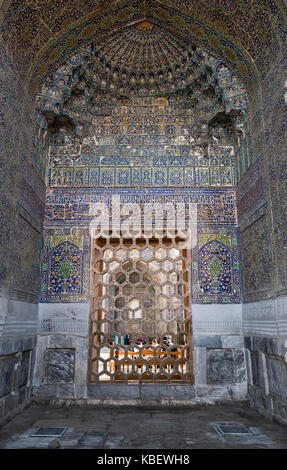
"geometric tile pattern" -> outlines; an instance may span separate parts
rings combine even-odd
[[[196,247],[193,251],[193,277],[192,281],[193,291],[193,303],[239,303],[241,299],[240,294],[239,261],[237,235],[237,230],[225,228],[223,229],[215,229],[211,228],[198,228],[198,242]]]
[[[86,300],[88,291],[88,259],[89,245],[88,234],[87,230],[78,230],[77,233],[67,230],[47,230],[45,233],[42,264],[41,302],[76,302]]]
[[[60,294],[64,293],[67,294],[71,293],[80,294],[82,293],[82,288],[81,284],[82,280],[82,275],[83,253],[76,246],[69,242],[65,242],[56,246],[50,255],[49,262],[49,270],[50,274],[48,291],[49,289],[52,295]]]
[[[240,301],[239,265],[238,260],[238,248],[236,232],[236,217],[234,203],[234,191],[225,189],[205,189],[181,190],[180,195],[176,190],[150,189],[148,194],[143,190],[122,189],[118,192],[111,190],[92,189],[86,190],[80,188],[76,190],[68,189],[50,191],[46,207],[46,224],[43,265],[42,272],[42,301],[67,301],[74,302],[87,300],[87,282],[89,261],[88,248],[89,243],[88,226],[94,217],[93,210],[93,203],[105,200],[108,208],[114,194],[119,194],[121,203],[132,202],[140,203],[143,207],[144,203],[159,201],[168,201],[174,204],[188,201],[197,203],[198,219],[198,242],[192,251],[193,261],[193,272],[192,276],[193,292],[193,302],[206,303],[236,303]],[[76,281],[80,279],[76,267],[84,266],[83,272],[83,279],[78,283],[72,282],[69,288],[64,291],[64,284],[68,279]],[[77,255],[71,264],[68,257],[75,252],[81,253],[85,262],[81,264]],[[68,242],[71,251],[64,250],[59,258],[57,248],[65,247]],[[212,246],[212,254],[208,256],[208,249]],[[64,221],[67,229],[61,229]],[[61,262],[62,268],[59,273],[58,267]],[[51,284],[52,279],[58,282]],[[205,273],[208,277],[204,278]]]
[[[182,188],[178,189],[174,188],[151,188],[143,189],[133,188],[117,189],[83,188],[54,188],[47,191],[46,203],[45,226],[62,228],[65,223],[66,228],[80,227],[87,228],[96,215],[95,213],[94,204],[100,202],[104,202],[108,208],[111,203],[113,195],[119,195],[121,204],[128,203],[138,203],[143,206],[144,203],[165,202],[170,202],[173,204],[189,202],[197,204],[198,224],[203,225],[237,226],[235,193],[234,189],[220,188]]]

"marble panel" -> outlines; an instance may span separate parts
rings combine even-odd
[[[15,355],[6,355],[8,356],[4,356],[0,357],[0,378],[1,376],[0,385],[0,398],[4,396],[8,395],[12,392],[13,388],[14,380],[14,373],[16,362],[17,360]]]
[[[53,384],[54,383],[68,383],[73,382],[74,378],[74,362],[75,354],[74,350],[70,350],[48,349],[45,356],[45,382]]]
[[[251,354],[251,364],[253,381],[254,385],[255,385],[264,389],[264,380],[262,364],[259,353],[256,351],[252,351]]]
[[[20,366],[18,370],[18,387],[20,388],[26,385],[27,385],[29,377],[30,367],[30,359],[31,351],[24,351],[22,355]]]
[[[268,377],[269,387],[270,393],[279,397],[282,401],[287,400],[287,364],[282,361],[274,360],[266,356],[266,365]]]
[[[234,382],[237,383],[241,383],[245,381],[246,379],[246,365],[244,351],[242,350],[234,350],[233,355],[234,353]]]
[[[207,350],[207,384],[220,384],[231,383],[234,381],[233,376],[233,370],[234,366],[233,359],[233,355],[231,350]]]

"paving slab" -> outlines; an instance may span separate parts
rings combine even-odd
[[[59,445],[57,449],[239,449],[287,449],[287,428],[269,420],[250,407],[246,402],[240,404],[236,403],[222,404],[190,408],[170,407],[146,408],[142,407],[102,407],[90,406],[65,409],[33,404],[0,429],[0,449],[50,449],[55,448],[55,437],[32,437],[31,434],[40,427],[57,428],[67,428],[62,436],[57,438]],[[246,433],[239,430],[246,429]],[[228,435],[225,431],[232,431]]]

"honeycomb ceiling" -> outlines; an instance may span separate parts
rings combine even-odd
[[[117,32],[110,36],[105,37],[96,47],[96,52],[97,57],[108,65],[112,69],[125,70],[128,74],[133,73],[137,76],[142,75],[157,74],[159,70],[166,71],[167,69],[174,70],[175,66],[179,68],[182,61],[187,60],[188,54],[191,56],[192,52],[188,43],[172,34],[147,21],[145,21],[128,29],[120,34]]]
[[[243,0],[239,1],[229,0],[137,0],[131,1],[119,0],[8,0],[2,6],[0,13],[3,37],[9,43],[9,47],[17,67],[25,71],[31,69],[37,61],[42,61],[43,75],[45,71],[45,61],[44,50],[50,49],[65,36],[65,40],[53,52],[55,56],[63,54],[95,36],[104,34],[108,31],[118,30],[146,19],[157,22],[161,27],[169,29],[173,28],[200,41],[205,40],[214,48],[226,55],[223,50],[220,37],[226,38],[249,58],[250,63],[255,63],[259,71],[267,69],[268,65],[278,50],[279,43],[284,48],[284,38],[286,34],[286,8],[282,0]],[[117,39],[111,38],[111,50],[117,51],[116,61],[121,61],[127,68],[132,65],[131,56],[136,63],[136,67],[140,67],[140,58],[143,59],[143,66],[147,67],[151,42],[157,45],[165,44],[171,55],[166,58],[162,48],[158,46],[158,54],[151,54],[152,58],[157,55],[157,60],[169,61],[176,51],[176,37],[173,43],[159,29],[153,28],[149,31],[148,20],[144,40],[140,39],[140,30],[128,32],[133,43],[128,59],[126,55],[126,48],[122,45],[115,49]],[[140,54],[136,55],[136,47],[140,44]]]

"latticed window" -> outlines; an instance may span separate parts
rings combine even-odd
[[[177,236],[152,236],[148,238],[135,237],[127,239],[102,236],[93,240],[91,272],[91,321],[90,336],[89,383],[117,382],[130,383],[136,382],[165,383],[192,382],[192,325],[191,318],[189,264],[190,254],[184,239]]]

